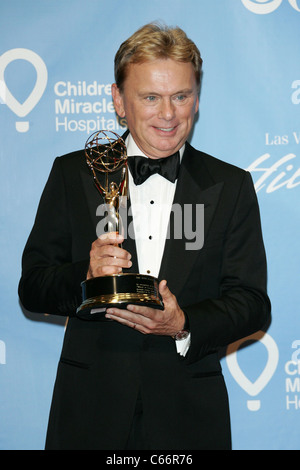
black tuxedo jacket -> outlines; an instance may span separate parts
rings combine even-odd
[[[84,151],[78,151],[56,159],[42,196],[34,225],[23,254],[23,270],[19,288],[20,298],[25,308],[31,311],[65,316],[69,317],[55,385],[48,429],[46,449],[123,449],[126,444],[137,398],[142,397],[145,432],[151,449],[230,449],[230,425],[227,394],[218,357],[219,349],[262,328],[269,321],[270,305],[266,290],[266,265],[257,200],[250,174],[201,152],[186,144],[173,204],[204,204],[204,246],[197,250],[187,250],[185,232],[182,239],[169,238],[166,242],[159,278],[167,280],[169,287],[189,317],[191,333],[191,346],[185,358],[177,354],[174,339],[165,336],[145,335],[115,322],[86,321],[76,318],[76,309],[81,303],[81,282],[86,278],[91,244],[96,239],[97,208],[102,202],[85,161]],[[134,240],[128,238],[123,246],[132,253],[132,272],[139,272]]]

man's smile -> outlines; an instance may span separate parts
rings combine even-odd
[[[175,128],[176,127],[168,128],[157,127],[155,128],[161,131],[168,132],[169,132],[173,131]]]

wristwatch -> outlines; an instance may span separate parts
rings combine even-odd
[[[177,332],[173,337],[174,340],[178,341],[186,339],[190,333],[189,325],[189,321],[188,317],[184,311],[185,319],[185,323],[183,329]]]

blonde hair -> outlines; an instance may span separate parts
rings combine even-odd
[[[200,89],[202,60],[199,50],[192,40],[189,39],[184,31],[178,27],[169,27],[155,23],[151,23],[142,27],[124,42],[121,45],[115,56],[115,78],[116,84],[121,91],[126,77],[128,65],[146,62],[159,59],[172,59],[181,62],[191,62],[194,68],[197,85]]]

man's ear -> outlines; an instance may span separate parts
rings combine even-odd
[[[122,94],[116,84],[114,83],[111,88],[112,96],[114,104],[115,110],[119,117],[123,118],[125,117],[125,113],[123,99]]]

